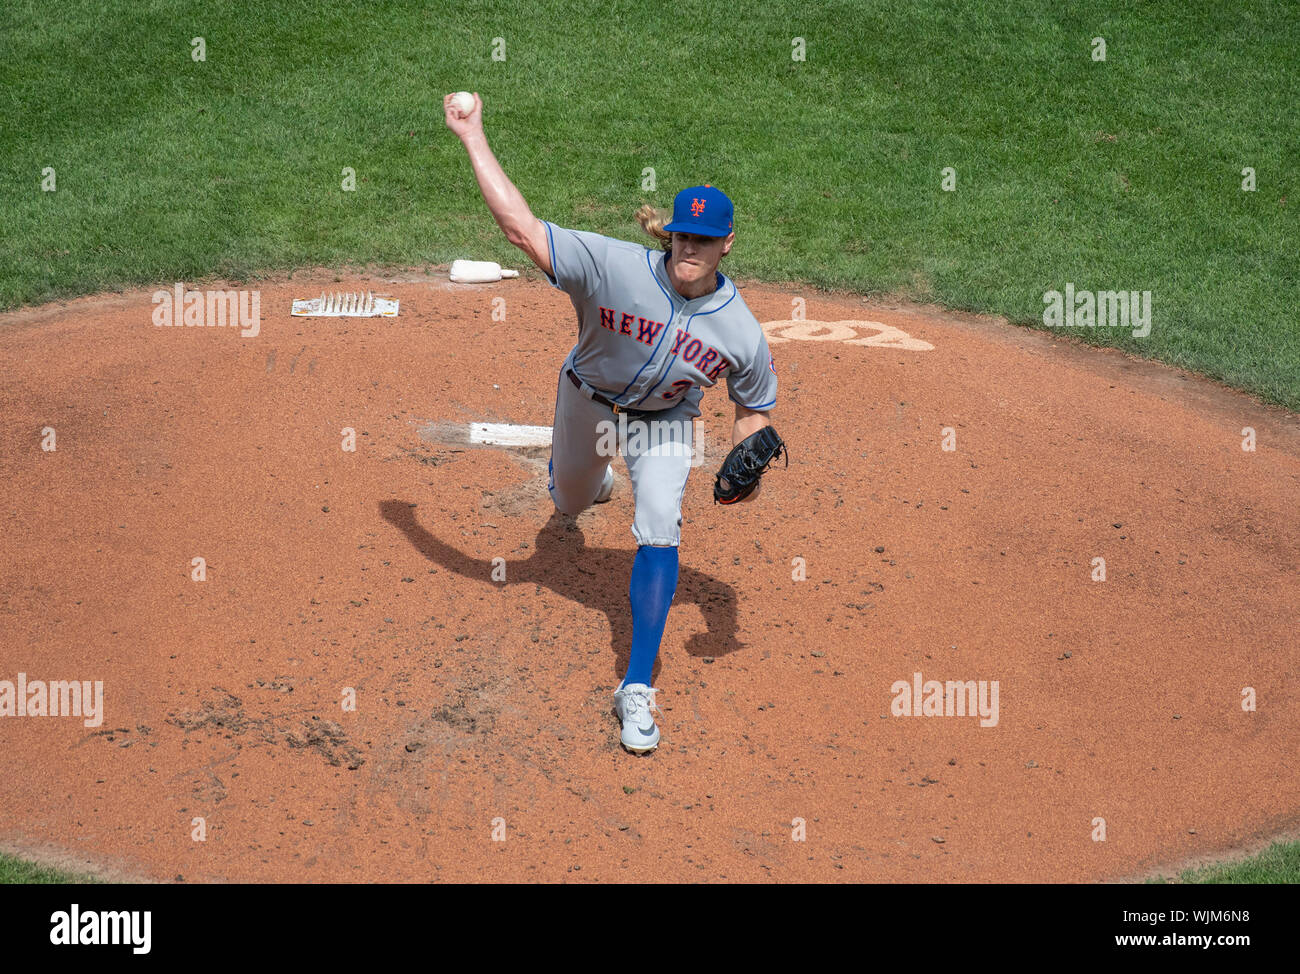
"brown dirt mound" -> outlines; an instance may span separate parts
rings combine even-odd
[[[1192,376],[987,320],[805,291],[808,322],[788,322],[793,291],[746,285],[743,296],[770,329],[782,388],[775,421],[791,448],[791,465],[766,477],[761,500],[740,510],[711,504],[711,463],[693,474],[685,495],[681,577],[658,668],[663,745],[644,759],[621,751],[611,701],[630,642],[631,498],[623,477],[612,501],[571,520],[554,514],[545,491],[545,450],[485,448],[446,433],[474,422],[550,425],[558,369],[576,328],[567,298],[534,277],[487,286],[451,286],[444,277],[313,274],[261,282],[261,334],[246,338],[229,328],[155,328],[149,292],[99,296],[1,316],[2,680],[103,680],[106,716],[98,727],[72,716],[0,718],[0,839],[27,849],[36,840],[162,881],[392,880],[1081,881],[1130,876],[1297,824],[1300,780],[1284,766],[1299,744],[1294,654],[1300,589],[1300,426],[1294,417]],[[999,682],[999,718],[891,716],[894,683],[924,680]],[[402,299],[399,319],[292,319],[289,300],[325,289],[375,289]],[[703,425],[716,456],[729,438],[730,405],[718,388],[705,393]],[[1243,427],[1256,430],[1257,450],[1242,451]],[[195,557],[206,559],[206,581],[190,579]],[[356,430],[356,452],[341,450],[344,428]]]

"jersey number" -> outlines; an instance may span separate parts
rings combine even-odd
[[[661,395],[666,400],[675,398],[683,394],[695,384],[690,380],[677,380],[672,385],[671,389]]]

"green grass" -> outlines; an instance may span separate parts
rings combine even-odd
[[[1216,865],[1182,872],[1178,879],[1180,883],[1203,884],[1300,884],[1300,842],[1274,843],[1266,850],[1253,857],[1237,862]],[[0,884],[58,884],[99,882],[95,878],[46,868],[0,853]],[[1157,884],[1167,883],[1167,879],[1160,878],[1148,881]]]
[[[1192,884],[1300,884],[1300,842],[1279,843],[1275,841],[1269,848],[1254,856],[1241,861],[1219,864],[1182,871],[1177,882]],[[1162,878],[1151,882],[1162,883],[1167,881]]]
[[[645,200],[667,207],[677,188],[708,181],[737,201],[737,245],[723,267],[734,275],[930,300],[1041,326],[1044,292],[1056,288],[1151,290],[1155,325],[1144,340],[1112,328],[1070,333],[1199,371],[1294,409],[1300,408],[1300,273],[1297,269],[1300,6],[1271,0],[1105,0],[1083,5],[1047,0],[844,0],[821,3],[686,0],[673,4],[423,2],[256,2],[222,5],[175,0],[7,1],[0,28],[0,308],[103,289],[314,265],[443,263],[461,255],[519,262],[484,208],[460,144],[442,124],[441,95],[462,88],[483,93],[488,139],[537,214],[558,223],[637,239],[631,212]],[[42,167],[56,168],[57,192],[39,192]],[[1107,61],[1091,60],[1092,37],[1106,37]],[[957,169],[957,191],[940,190],[943,167]],[[205,37],[207,61],[190,60],[193,36]],[[341,191],[343,166],[357,171],[357,192]],[[1258,191],[1241,191],[1244,166],[1257,170]],[[807,61],[791,60],[791,39],[806,38]],[[659,188],[641,190],[644,168],[655,168]],[[506,61],[491,60],[494,37],[505,38]]]
[[[0,852],[0,885],[19,884],[48,884],[93,883],[98,882],[93,877],[64,872],[36,865]]]

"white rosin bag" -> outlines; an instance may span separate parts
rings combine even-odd
[[[503,269],[497,262],[457,259],[451,264],[450,273],[450,281],[457,283],[490,283],[498,281],[504,278],[514,278],[519,276],[519,271],[515,270]]]

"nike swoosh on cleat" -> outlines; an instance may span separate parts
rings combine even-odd
[[[638,728],[639,732],[647,736],[653,735],[655,729],[655,725],[653,724],[646,728]]]

